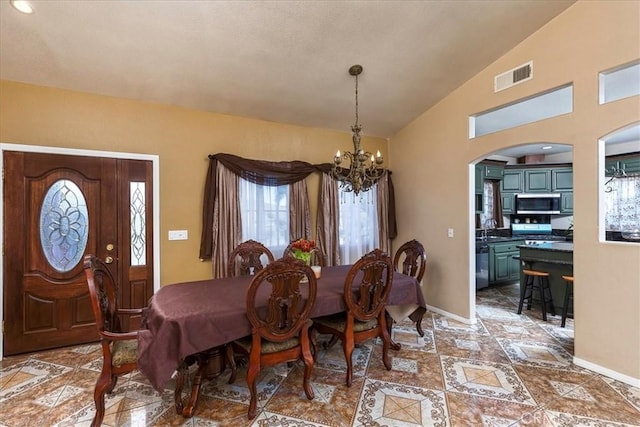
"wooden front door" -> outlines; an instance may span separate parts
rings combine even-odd
[[[5,151],[4,156],[4,278],[4,355],[9,355],[89,342],[97,341],[97,332],[89,298],[82,262],[84,254],[95,254],[110,264],[114,276],[120,285],[120,307],[144,307],[153,292],[152,162],[148,161]],[[125,326],[138,327],[135,321]]]

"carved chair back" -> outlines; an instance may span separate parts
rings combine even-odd
[[[86,255],[84,259],[84,270],[87,281],[90,298],[102,347],[103,357],[102,370],[96,382],[94,393],[95,413],[91,426],[96,427],[101,425],[105,412],[105,394],[113,391],[116,385],[118,377],[133,371],[137,369],[137,339],[138,331],[123,332],[121,328],[120,316],[142,315],[142,309],[118,308],[118,283],[114,279],[107,265],[100,259],[92,255]]]
[[[394,259],[394,265],[395,271],[398,271],[406,275],[414,277],[419,282],[421,281],[424,275],[426,266],[426,256],[424,248],[421,243],[414,239],[403,244],[396,252]]]
[[[232,251],[227,264],[227,277],[252,275],[257,273],[264,268],[261,259],[263,255],[267,257],[268,263],[274,262],[274,257],[269,249],[259,242],[252,240],[248,240],[241,243]]]
[[[378,318],[380,314],[384,309],[391,289],[393,276],[393,266],[390,257],[378,248],[362,257],[352,266],[345,281],[344,296],[348,314],[363,322]],[[357,280],[357,290],[353,287]]]

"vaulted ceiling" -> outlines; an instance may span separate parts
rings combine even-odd
[[[365,70],[359,78],[359,115],[365,134],[389,137],[571,5],[573,0],[307,1],[199,1],[179,0],[31,1],[35,13],[26,16],[11,7],[8,0],[0,0],[0,79],[154,102],[292,124],[348,131],[355,117],[354,78],[347,73],[350,65],[361,64]]]

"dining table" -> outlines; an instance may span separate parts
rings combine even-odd
[[[162,286],[151,298],[143,314],[141,326],[138,336],[138,367],[157,391],[162,392],[170,378],[177,372],[175,396],[176,410],[184,416],[192,416],[197,403],[200,378],[194,384],[188,403],[184,407],[181,396],[185,370],[187,361],[197,360],[196,356],[251,334],[251,324],[246,315],[246,292],[254,276],[237,276],[179,283]],[[344,284],[351,265],[322,267],[321,276],[317,280],[317,295],[311,314],[312,318],[338,313],[346,310],[344,299]],[[415,304],[424,311],[425,303],[420,285],[415,278],[394,271],[391,289],[387,302],[387,306]],[[257,305],[266,307],[268,294],[258,295]],[[300,290],[303,298],[308,288],[301,283]],[[356,277],[354,289],[358,282]]]

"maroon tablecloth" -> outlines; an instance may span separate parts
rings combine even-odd
[[[142,329],[138,338],[138,368],[158,391],[162,391],[181,361],[188,356],[238,339],[251,333],[251,326],[246,314],[246,293],[252,277],[245,276],[181,283],[162,287],[151,299],[143,317]],[[346,309],[343,298],[344,281],[351,265],[327,267],[322,269],[322,276],[318,281],[318,290],[311,317],[323,316],[340,312]],[[387,305],[416,304],[425,307],[424,299],[419,285],[415,279],[399,273],[395,273]]]

